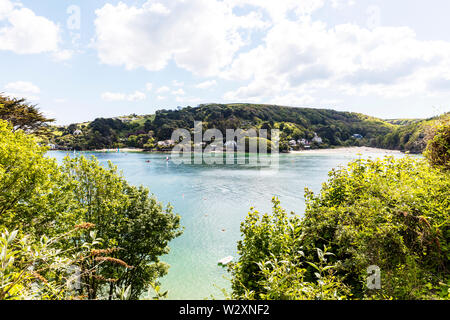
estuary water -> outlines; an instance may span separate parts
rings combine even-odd
[[[166,161],[167,154],[147,153],[104,153],[82,152],[84,156],[96,156],[102,164],[110,160],[122,171],[125,178],[132,184],[145,186],[164,204],[170,203],[181,217],[181,223],[184,228],[184,234],[170,243],[171,252],[160,259],[170,265],[169,274],[161,279],[162,288],[169,291],[168,299],[188,299],[223,298],[222,288],[229,291],[228,273],[218,265],[218,260],[228,256],[237,257],[236,245],[240,237],[240,224],[252,206],[261,212],[271,212],[271,199],[275,196],[280,199],[282,207],[299,215],[303,214],[305,206],[303,188],[307,187],[315,192],[319,191],[323,182],[326,182],[330,170],[358,158],[381,158],[386,155],[384,150],[361,153],[353,152],[338,152],[334,151],[319,153],[283,154],[279,156],[279,167],[274,174],[261,174],[260,168],[243,165],[202,165],[176,164],[172,161]],[[61,161],[67,152],[52,151],[48,155]],[[401,157],[401,154],[394,154],[395,157]]]

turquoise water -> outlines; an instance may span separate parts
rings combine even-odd
[[[181,222],[185,229],[184,234],[170,243],[171,252],[160,260],[170,264],[169,274],[161,280],[163,289],[169,290],[169,299],[190,299],[223,298],[220,288],[229,289],[227,273],[217,265],[217,260],[230,255],[236,257],[236,243],[240,237],[239,227],[250,208],[254,207],[261,212],[271,212],[271,197],[278,196],[284,208],[300,215],[304,212],[304,190],[306,186],[315,192],[319,191],[322,183],[326,181],[330,170],[360,157],[384,157],[383,153],[366,153],[362,155],[344,153],[335,153],[311,154],[288,154],[280,155],[278,172],[274,175],[263,175],[258,168],[241,165],[178,165],[166,160],[167,155],[151,153],[82,153],[86,156],[94,155],[103,163],[110,160],[121,170],[128,181],[133,184],[147,186],[156,197],[165,204],[170,203],[182,218]],[[49,155],[60,160],[65,156],[66,152],[50,152]]]

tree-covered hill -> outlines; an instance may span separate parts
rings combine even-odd
[[[357,113],[343,112],[326,109],[299,108],[271,105],[241,104],[207,104],[196,107],[188,107],[176,110],[159,110],[153,115],[140,116],[136,115],[106,119],[100,118],[88,123],[53,128],[54,135],[50,142],[61,148],[84,150],[125,147],[145,148],[149,150],[157,148],[157,142],[171,139],[172,131],[181,128],[193,131],[194,121],[202,121],[204,130],[214,128],[221,130],[224,135],[226,129],[269,129],[280,129],[281,149],[286,150],[290,148],[302,148],[303,146],[299,144],[289,146],[289,142],[293,140],[297,142],[303,139],[310,142],[309,147],[314,148],[320,148],[344,146],[365,146],[380,147],[415,152],[422,152],[425,145],[419,141],[425,137],[426,124],[433,120],[393,120],[387,121]],[[316,135],[322,139],[322,143],[313,142]]]
[[[375,145],[383,148],[392,149],[396,149],[413,153],[419,153],[423,152],[432,133],[432,128],[436,126],[438,122],[442,122],[446,119],[450,119],[450,113],[447,113],[440,116],[427,119],[416,119],[386,120],[396,125],[393,131],[389,133],[385,136],[381,136],[376,139]]]

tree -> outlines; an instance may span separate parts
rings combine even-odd
[[[317,286],[308,284],[327,284],[326,294],[320,298],[387,299],[449,299],[450,213],[450,172],[430,166],[424,159],[386,157],[381,160],[355,160],[346,167],[332,170],[327,181],[318,195],[306,190],[306,210],[303,218],[287,214],[280,206],[279,201],[274,200],[274,211],[272,215],[261,215],[253,210],[241,226],[243,240],[238,243],[239,261],[231,266],[233,294],[235,298],[272,298],[291,299],[318,298],[304,294],[309,291],[316,292]],[[372,290],[367,287],[367,269],[370,265],[381,268],[381,290]],[[325,251],[333,253],[323,260]]]
[[[24,132],[31,133],[38,135],[48,135],[48,124],[56,120],[51,119],[44,116],[35,105],[28,104],[25,99],[10,98],[0,95],[0,119],[10,122],[14,130],[23,130]]]
[[[430,163],[436,166],[442,167],[446,169],[450,169],[450,115],[441,120],[432,130],[432,136],[428,143],[425,154]]]
[[[56,162],[44,156],[47,149],[38,145],[34,137],[21,131],[14,132],[12,126],[4,121],[0,120],[0,226],[4,226],[12,230],[17,228],[42,235],[42,231],[46,229],[52,230],[51,226],[54,222],[59,211],[61,216],[71,208],[66,201],[57,201],[66,197],[57,186],[57,181],[64,181],[59,172]]]
[[[345,298],[349,293],[349,288],[344,285],[341,279],[337,278],[334,274],[335,265],[326,259],[332,254],[326,248],[316,249],[318,262],[306,259],[301,245],[302,233],[299,225],[301,221],[299,217],[293,214],[288,214],[280,205],[280,201],[274,197],[272,214],[261,214],[252,208],[245,221],[241,224],[242,240],[238,242],[239,261],[231,265],[230,269],[232,276],[232,298],[237,299],[261,299],[265,300],[298,299],[336,299]],[[308,278],[308,270],[313,265],[315,275],[312,279]]]
[[[169,252],[168,242],[181,234],[180,225],[180,217],[174,214],[170,206],[164,208],[154,197],[150,197],[147,188],[130,186],[110,162],[107,167],[101,167],[95,157],[89,160],[82,157],[72,159],[66,157],[62,169],[76,183],[73,189],[75,200],[83,210],[76,220],[95,224],[98,237],[102,239],[102,245],[100,249],[117,248],[109,257],[125,262],[117,264],[115,260],[110,260],[111,264],[104,264],[99,267],[95,276],[91,276],[83,282],[88,284],[85,290],[91,298],[107,297],[111,300],[115,291],[119,288],[125,288],[131,285],[131,293],[130,298],[137,299],[148,287],[152,283],[167,273],[168,267],[159,261],[159,256]],[[105,286],[104,281],[99,281],[97,277],[101,279],[116,279]]]
[[[147,188],[130,186],[111,163],[106,167],[101,166],[95,158],[88,160],[83,157],[72,159],[66,158],[61,166],[55,160],[45,157],[47,149],[38,145],[34,136],[25,134],[22,130],[13,131],[12,126],[0,119],[0,229],[17,230],[29,239],[30,244],[38,243],[43,236],[57,237],[70,231],[77,225],[95,226],[93,233],[77,235],[60,241],[57,248],[65,252],[83,252],[92,239],[100,239],[90,253],[77,265],[81,268],[83,279],[79,294],[91,299],[100,298],[116,298],[116,292],[125,286],[130,288],[130,298],[136,299],[151,285],[156,285],[157,279],[167,273],[168,266],[159,261],[159,257],[169,251],[168,243],[180,234],[180,218],[173,213],[170,206],[164,208],[149,192]]]

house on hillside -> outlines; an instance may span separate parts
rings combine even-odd
[[[289,146],[293,147],[297,146],[297,142],[295,140],[291,140],[288,142]]]
[[[313,139],[312,138],[312,142],[314,142],[318,144],[322,144],[323,142],[322,138],[317,135],[317,133],[315,133],[315,135]]]
[[[311,143],[307,140],[303,138],[304,139],[300,139],[297,141],[299,145],[301,145],[305,146],[310,144]]]
[[[173,140],[166,140],[164,141],[158,141],[157,145],[159,146],[157,147],[167,148],[165,147],[170,147],[175,145],[175,141]]]
[[[113,119],[119,120],[125,123],[127,123],[137,120],[137,118],[120,117],[117,117]]]
[[[79,136],[83,134],[83,132],[79,129],[78,129],[74,131],[73,134],[75,136]]]

